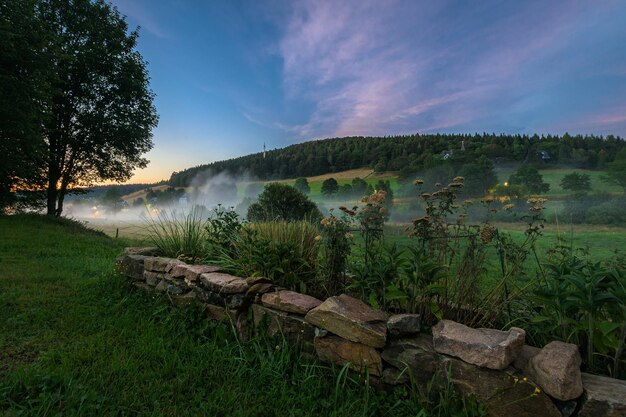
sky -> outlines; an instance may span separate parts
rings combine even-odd
[[[461,133],[488,132],[515,134],[612,134],[626,137],[626,0],[429,1],[360,0],[322,1],[158,0],[112,0],[132,28],[141,27],[137,48],[147,62],[160,122],[154,133],[154,149],[148,153],[149,167],[137,171],[130,182],[151,182],[169,178],[172,171],[262,151],[264,143],[268,150],[315,139],[349,136],[377,136],[419,133]]]

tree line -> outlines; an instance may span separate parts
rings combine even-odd
[[[626,143],[622,138],[611,135],[606,137],[591,135],[582,136],[565,134],[561,136],[545,135],[501,135],[483,133],[479,134],[437,134],[378,137],[358,137],[336,138],[306,142],[282,148],[198,166],[173,173],[168,183],[173,186],[189,186],[194,178],[201,180],[223,172],[235,175],[244,174],[253,176],[261,180],[270,180],[313,176],[369,166],[377,171],[397,171],[401,178],[407,178],[414,174],[440,166],[445,161],[457,166],[472,164],[488,164],[487,159],[493,161],[512,161],[526,163],[557,164],[589,169],[602,169],[612,162],[616,154],[625,147]]]

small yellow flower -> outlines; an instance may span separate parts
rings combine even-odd
[[[414,181],[414,185],[420,185],[424,184],[424,181],[421,179],[417,179]]]
[[[534,391],[532,395],[537,395],[541,393],[541,389],[539,387],[535,387]]]
[[[457,176],[453,178],[453,181],[456,182],[460,182],[464,181],[464,177],[462,176]]]
[[[321,235],[317,235],[314,239],[316,240],[314,241],[320,241],[321,239]]]

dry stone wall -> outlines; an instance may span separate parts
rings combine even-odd
[[[541,349],[525,345],[525,331],[518,328],[502,331],[491,329],[473,329],[448,320],[442,320],[432,328],[432,335],[420,333],[420,316],[408,314],[389,315],[345,294],[323,300],[277,287],[266,278],[256,277],[246,279],[221,272],[219,267],[203,265],[189,265],[179,260],[156,256],[156,248],[127,248],[117,262],[118,269],[140,289],[167,293],[173,304],[179,306],[195,302],[203,304],[207,319],[232,323],[243,341],[262,330],[272,336],[283,335],[287,343],[297,344],[318,356],[320,360],[368,373],[372,382],[388,389],[413,382],[421,390],[443,388],[450,383],[463,395],[472,395],[485,405],[490,416],[607,417],[626,416],[626,381],[581,373],[579,352],[575,345],[554,341]]]

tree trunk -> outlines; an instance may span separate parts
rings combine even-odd
[[[56,187],[56,181],[49,177],[48,183],[47,194],[47,215],[54,216],[56,215],[56,209],[57,195],[58,193]]]

